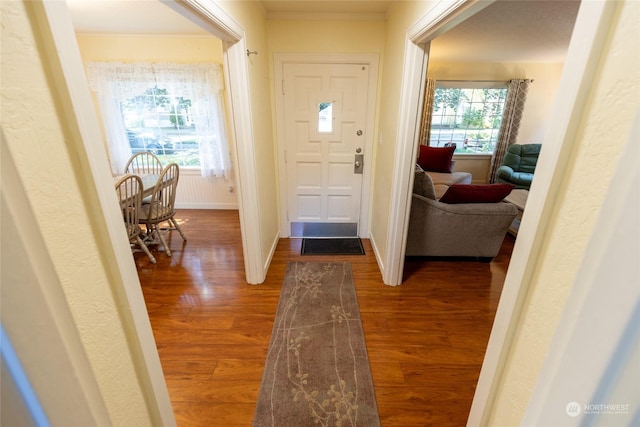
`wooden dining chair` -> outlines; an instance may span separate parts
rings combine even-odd
[[[150,152],[139,152],[131,156],[126,165],[124,173],[139,174],[160,174],[163,169],[162,161],[154,154]]]
[[[164,168],[158,180],[151,196],[150,203],[142,206],[140,218],[140,223],[145,224],[147,228],[147,232],[145,242],[149,244],[154,243],[160,243],[164,248],[167,255],[171,257],[171,252],[164,236],[164,231],[176,229],[180,234],[182,239],[186,241],[186,238],[175,218],[175,200],[177,187],[179,176],[179,166],[175,163],[171,163]],[[169,229],[164,229],[159,226],[165,223],[169,223]]]
[[[125,226],[130,243],[133,252],[142,251],[146,253],[152,263],[156,263],[156,260],[142,239],[142,230],[139,225],[139,216],[141,211],[142,191],[142,180],[138,175],[128,174],[120,178],[115,184],[116,191],[119,199]]]
[[[125,167],[125,174],[129,173],[139,175],[159,175],[163,169],[162,161],[153,153],[149,152],[140,152],[131,156]],[[142,204],[148,204],[150,201],[150,197],[143,197]]]

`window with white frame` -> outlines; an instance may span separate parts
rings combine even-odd
[[[430,146],[448,146],[456,144],[456,153],[481,154],[490,154],[494,152],[499,133],[502,120],[507,91],[506,82],[457,82],[437,81],[435,89],[429,141]]]
[[[196,124],[191,113],[193,101],[178,94],[172,94],[165,88],[154,86],[147,89],[141,94],[120,100],[120,108],[127,135],[127,139],[132,152],[150,151],[154,153],[166,164],[174,162],[182,166],[200,166],[199,143],[200,137],[196,129]]]
[[[142,151],[151,151],[160,157],[164,164],[174,162],[184,167],[199,167],[204,177],[228,177],[230,167],[229,150],[226,136],[224,106],[222,95],[224,87],[221,66],[212,64],[89,63],[88,68],[92,89],[97,92],[107,140],[112,168],[115,173],[121,172],[131,154]]]

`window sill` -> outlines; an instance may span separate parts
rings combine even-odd
[[[201,174],[200,167],[198,166],[180,166],[180,173],[186,175],[199,175]]]
[[[454,153],[453,158],[454,159],[474,160],[489,159],[493,157],[493,154],[489,153],[479,153],[475,154],[467,153]]]
[[[201,171],[200,166],[180,166],[180,174],[184,176],[194,176],[201,177]],[[220,177],[215,177],[211,179],[215,180],[213,181],[222,180],[227,180],[227,181],[232,179],[231,177],[227,179],[228,178]]]

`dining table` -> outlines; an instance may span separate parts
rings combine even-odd
[[[156,184],[161,174],[133,174],[140,177],[142,182],[142,198],[144,199],[152,195]],[[113,177],[115,182],[116,182],[125,175],[114,175]]]
[[[154,189],[159,178],[161,174],[141,174],[140,177],[142,181],[142,188],[143,186],[142,195],[143,199],[153,194]]]

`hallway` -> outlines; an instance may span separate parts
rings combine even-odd
[[[287,261],[299,259],[329,261],[327,256],[299,256],[301,239],[282,239],[279,243],[264,284],[255,286],[245,284],[238,211],[180,210],[177,216],[188,239],[184,244],[177,234],[170,239],[173,255],[170,259],[158,251],[156,265],[151,264],[143,253],[135,253],[136,264],[178,426],[247,426],[251,424],[277,304]],[[460,426],[465,425],[514,242],[514,238],[508,235],[498,256],[490,264],[464,260],[408,260],[405,269],[405,282],[399,287],[384,286],[368,239],[364,241],[366,256],[339,257],[341,261],[351,261],[382,426]]]

